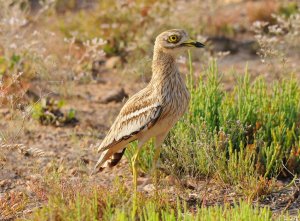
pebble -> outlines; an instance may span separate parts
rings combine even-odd
[[[100,99],[100,103],[106,104],[110,102],[121,102],[125,99],[128,98],[128,94],[125,92],[124,88],[119,88],[121,89],[112,90],[105,95],[105,96]]]
[[[117,56],[112,56],[114,57],[110,57],[109,60],[108,58],[105,64],[105,67],[108,69],[113,69],[117,67],[117,66],[121,64],[121,57]]]
[[[154,191],[155,190],[155,186],[152,184],[147,184],[149,185],[145,185],[143,188],[143,190],[149,193]]]

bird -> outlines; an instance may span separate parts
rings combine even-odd
[[[176,57],[183,51],[191,47],[202,48],[204,44],[191,39],[186,31],[182,29],[171,29],[163,32],[156,37],[154,45],[152,64],[152,76],[150,81],[146,87],[128,99],[122,108],[104,139],[97,150],[100,154],[99,159],[94,168],[94,173],[101,171],[107,167],[112,167],[118,164],[130,142],[138,141],[137,148],[131,160],[132,164],[133,180],[135,191],[137,188],[137,159],[141,149],[146,142],[152,138],[155,138],[155,152],[153,160],[153,167],[155,167],[160,154],[160,150],[164,140],[171,129],[180,118],[187,110],[189,104],[190,96],[183,77],[181,75],[176,62]]]

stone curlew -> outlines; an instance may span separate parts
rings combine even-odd
[[[146,87],[134,95],[126,102],[100,146],[98,150],[101,154],[94,171],[101,170],[107,167],[113,167],[119,162],[128,144],[133,141],[138,140],[138,146],[132,160],[134,187],[136,192],[137,181],[136,161],[141,148],[149,139],[155,137],[155,153],[153,165],[155,166],[159,156],[161,146],[165,138],[170,130],[179,119],[186,112],[189,102],[189,93],[185,84],[184,80],[181,76],[175,61],[179,52],[190,47],[195,47],[200,48],[205,46],[201,43],[190,39],[186,31],[179,29],[172,29],[164,32],[157,36],[155,41],[152,65],[152,79]]]

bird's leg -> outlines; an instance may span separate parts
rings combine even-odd
[[[139,141],[137,148],[131,160],[132,165],[133,177],[133,186],[134,190],[133,201],[133,207],[132,216],[133,220],[135,220],[135,216],[137,211],[137,172],[138,174],[137,167],[137,159],[142,147],[144,143],[144,142]]]
[[[162,135],[156,137],[155,142],[155,153],[153,158],[153,162],[152,166],[151,173],[154,174],[154,182],[155,188],[157,191],[158,182],[157,165],[161,151],[161,146],[166,136],[166,134],[162,134]],[[156,193],[158,192],[156,191],[155,191]]]
[[[154,173],[154,181],[156,187],[157,184],[157,171],[156,169],[157,165],[161,150],[161,146],[157,146],[155,149],[155,153],[153,159],[153,163],[152,167],[151,172]]]
[[[134,192],[136,196],[137,188],[137,159],[141,149],[142,148],[138,147],[137,148],[133,156],[131,162],[132,160],[132,166],[133,176],[133,180]]]

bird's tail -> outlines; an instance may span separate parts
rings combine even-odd
[[[119,150],[119,151],[112,154],[111,152],[110,154],[110,149],[106,150],[102,152],[100,157],[96,164],[92,173],[93,174],[97,174],[95,173],[103,171],[106,167],[112,167],[118,164],[122,157],[125,151],[126,147]]]
[[[118,164],[122,157],[126,149],[127,148],[124,148],[122,149],[118,152],[114,153],[107,162],[108,162],[108,167],[112,167]]]

